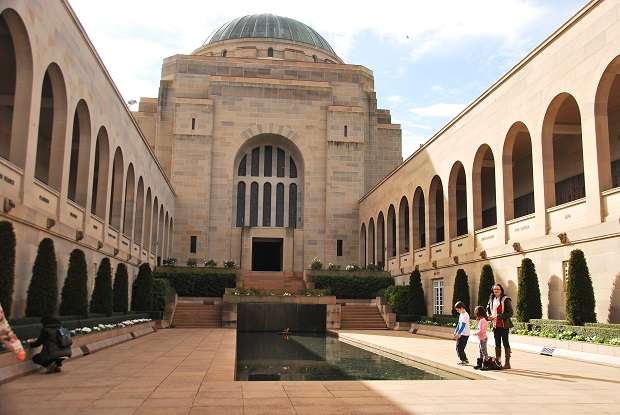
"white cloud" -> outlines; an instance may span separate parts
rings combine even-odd
[[[443,118],[451,118],[455,116],[465,108],[466,104],[459,104],[441,103],[420,107],[414,107],[409,110],[412,114],[422,117]]]
[[[167,0],[110,0],[103,2],[88,0],[69,0],[126,99],[136,98],[142,95],[156,96],[162,58],[178,53],[188,53],[200,46],[217,27],[229,20],[246,14],[270,12],[295,18],[311,26],[324,35],[344,60],[355,45],[356,39],[362,32],[369,32],[399,44],[403,49],[403,55],[417,57],[449,42],[457,42],[466,37],[491,36],[509,41],[519,39],[523,30],[544,14],[544,7],[527,0],[471,0],[466,2],[457,0],[438,0],[431,2],[398,1],[370,9],[364,6],[352,7],[350,3],[324,0],[302,3],[285,0],[269,0],[257,3],[244,0],[233,2],[207,2],[203,0],[179,0],[173,3]],[[407,70],[401,63],[399,70]]]

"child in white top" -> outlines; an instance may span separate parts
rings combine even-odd
[[[469,315],[466,310],[463,302],[459,301],[454,306],[455,310],[459,313],[459,318],[457,326],[454,333],[454,337],[457,342],[456,347],[457,354],[460,360],[458,363],[460,365],[465,365],[469,364],[465,351],[465,349],[470,333],[470,326],[469,328],[470,320]]]

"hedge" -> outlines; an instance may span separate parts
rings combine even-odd
[[[165,279],[157,278],[153,278],[153,311],[165,311],[166,305],[174,301],[175,291],[170,284],[169,280]]]
[[[585,323],[585,326],[588,327],[609,328],[614,329],[620,329],[620,324],[618,323]]]
[[[15,277],[15,257],[16,239],[12,223],[5,221],[0,221],[0,303],[3,307],[6,317],[10,316],[11,311]]]
[[[355,299],[368,299],[376,297],[378,291],[394,285],[394,280],[390,277],[382,277],[368,276],[360,277],[344,275],[336,275],[332,276],[320,275],[314,275],[312,279],[317,289],[328,289],[330,293],[338,298]]]
[[[518,297],[516,311],[516,317],[518,321],[528,322],[532,319],[540,319],[542,316],[542,307],[541,296],[538,279],[534,263],[530,258],[524,258],[521,263],[518,278]]]
[[[61,315],[88,315],[88,296],[87,281],[88,277],[86,260],[84,252],[79,249],[75,249],[70,253],[69,264],[61,295],[61,302],[59,311]]]
[[[409,286],[390,286],[385,289],[385,298],[392,311],[397,314],[404,314],[408,312],[409,306],[409,295],[410,291]]]
[[[595,301],[591,277],[589,271],[583,251],[579,250],[572,250],[569,261],[566,300],[566,312],[567,320],[575,325],[582,325],[585,323],[596,322]]]
[[[530,319],[530,323],[534,325],[569,325],[568,321],[566,320],[550,319]]]
[[[32,277],[27,293],[26,316],[31,317],[41,317],[54,315],[56,311],[58,298],[57,269],[57,263],[53,241],[49,238],[44,238],[39,245],[32,271]]]
[[[137,277],[132,286],[132,296],[131,307],[132,311],[151,311],[152,307],[152,290],[153,292],[152,272],[149,263],[144,263],[140,265]]]
[[[495,283],[493,269],[489,264],[486,264],[482,267],[478,292],[477,305],[481,306],[486,309],[487,304],[492,293],[492,288]]]
[[[453,308],[456,303],[460,301],[464,303],[465,309],[469,312],[471,312],[470,305],[470,298],[469,291],[468,276],[465,271],[461,268],[459,268],[456,273],[454,282],[453,295],[451,307],[453,316],[458,317],[459,314],[457,310]]]
[[[558,335],[572,332],[579,336],[588,337],[595,337],[600,339],[609,340],[616,338],[620,338],[620,328],[610,328],[586,326],[581,326],[558,324],[549,324],[539,325],[531,323],[530,331],[537,332],[542,332],[541,335],[547,333],[555,335]]]
[[[411,315],[422,315],[426,314],[426,305],[424,293],[422,284],[421,279],[421,275],[418,269],[415,269],[410,276],[409,283],[409,293],[408,308],[407,313]]]
[[[108,257],[102,259],[96,274],[94,289],[91,297],[90,310],[91,313],[102,313],[108,315],[112,315],[113,311],[113,302],[112,279],[111,264]]]
[[[116,269],[113,287],[113,302],[114,312],[120,312],[127,313],[129,308],[128,299],[128,274],[126,265],[123,263],[119,263]]]
[[[172,270],[168,271],[154,273],[154,278],[164,279],[168,281],[177,294],[182,297],[222,297],[226,288],[236,288],[236,272],[230,270],[226,273],[221,271],[217,272],[198,272],[190,273],[186,271],[178,272]]]

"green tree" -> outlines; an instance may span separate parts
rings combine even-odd
[[[533,261],[527,257],[522,260],[518,278],[518,297],[516,313],[517,319],[519,321],[527,322],[531,319],[538,319],[542,318],[542,308],[541,297],[538,278]]]
[[[32,271],[32,277],[27,294],[26,317],[40,317],[53,315],[56,311],[58,298],[57,265],[53,241],[49,238],[44,238],[39,245]]]
[[[492,288],[495,283],[494,278],[493,269],[489,264],[485,264],[481,271],[479,287],[478,292],[477,305],[487,308],[486,307],[489,299],[492,292]]]
[[[151,311],[152,307],[153,284],[152,272],[149,263],[140,264],[138,275],[132,286],[132,296],[131,307],[132,311]]]
[[[113,303],[115,312],[119,312],[128,313],[128,274],[126,265],[123,263],[119,263],[116,270],[113,289],[114,293],[114,299]]]
[[[470,305],[470,299],[469,290],[468,277],[466,273],[463,269],[459,268],[456,274],[454,284],[453,296],[451,308],[452,308],[452,313],[454,316],[458,316],[458,312],[453,308],[454,304],[459,301],[463,302],[467,311],[469,311]]]
[[[101,313],[112,316],[113,310],[112,276],[110,260],[107,258],[103,258],[99,266],[95,280],[95,284],[91,299],[90,308],[90,313]]]
[[[568,321],[574,325],[582,325],[588,322],[596,322],[595,301],[592,282],[585,257],[583,251],[579,250],[573,250],[570,257],[569,264],[567,285],[566,304],[566,316]]]
[[[426,309],[426,305],[423,288],[421,280],[421,275],[418,269],[415,269],[410,276],[409,284],[408,307],[408,313],[413,315],[420,316],[425,316],[427,313]]]
[[[88,314],[87,265],[84,252],[79,249],[75,249],[70,253],[69,264],[61,295],[60,314],[65,316],[72,315],[86,316]]]
[[[10,314],[14,289],[15,269],[15,255],[16,239],[12,223],[7,221],[0,221],[0,305],[1,303],[7,318]]]

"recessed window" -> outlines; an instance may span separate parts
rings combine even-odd
[[[315,63],[318,62],[318,57],[315,55],[311,56],[313,57],[313,60]]]
[[[191,129],[194,130],[196,129],[196,120],[197,119],[193,118],[191,120]]]
[[[227,56],[227,51],[226,49],[222,51],[222,56],[225,57]]]
[[[346,125],[344,125],[344,137],[347,137],[348,135],[348,126]]]
[[[343,255],[343,240],[339,239],[337,241],[337,256],[340,257]]]
[[[443,297],[444,293],[444,279],[436,279],[432,281],[433,283],[433,315],[442,315],[444,311],[444,301]]]
[[[267,53],[268,57],[273,57],[274,55],[274,53],[273,48],[269,47]]]
[[[197,251],[197,236],[190,236],[190,253],[196,253]]]

